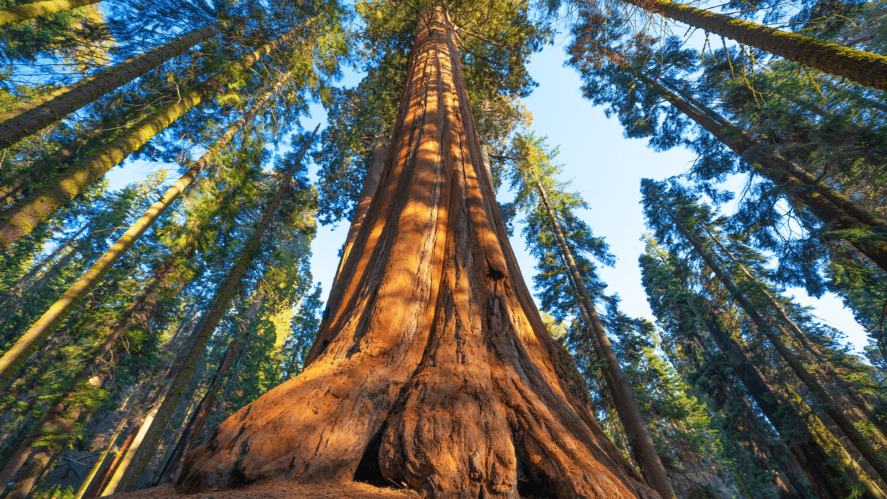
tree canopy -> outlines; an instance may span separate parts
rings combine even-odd
[[[183,490],[244,486],[267,480],[312,483],[335,478],[443,497],[455,493],[500,497],[886,497],[887,491],[887,44],[884,2],[797,0],[687,3],[667,0],[436,0],[180,1],[4,0],[0,2],[0,479],[7,497],[92,497],[173,484]],[[624,227],[645,244],[641,255],[613,252],[599,221],[626,215],[595,208],[567,178],[554,134],[535,124],[528,101],[539,86],[530,59],[553,43],[563,47],[563,65],[579,76],[581,97],[605,112],[628,139],[643,139],[653,151],[683,150],[694,158],[679,176],[636,179],[646,227]],[[637,262],[649,312],[631,313],[607,283],[615,262]],[[802,304],[799,296],[837,296],[866,333],[865,345],[851,345],[842,324]],[[316,239],[327,226],[349,225],[333,282],[320,282],[312,253],[339,249]],[[612,179],[596,158],[588,158],[582,174],[605,186]],[[589,136],[596,133],[590,121],[567,124]],[[290,415],[277,408],[286,397],[295,398]]]

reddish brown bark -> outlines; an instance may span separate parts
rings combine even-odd
[[[106,469],[102,473],[92,484],[83,497],[91,498],[100,496],[102,490],[107,484],[114,474],[135,439],[138,432],[138,426],[134,426],[130,431],[128,435],[118,449],[116,455]]]
[[[187,491],[277,479],[308,481],[371,479],[401,483],[439,497],[515,497],[533,487],[561,497],[657,497],[605,436],[587,410],[582,390],[570,391],[574,369],[547,334],[511,250],[483,164],[452,35],[440,12],[419,24],[403,101],[380,183],[329,300],[329,308],[304,371],[236,413],[218,427],[210,443],[191,453],[181,485]]]
[[[373,151],[369,167],[365,175],[363,186],[360,193],[358,202],[354,209],[350,228],[342,249],[342,256],[332,285],[335,289],[342,267],[347,261],[357,235],[370,207],[371,202],[379,185],[387,154],[388,144],[386,136],[378,138]]]

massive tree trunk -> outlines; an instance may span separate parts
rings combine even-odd
[[[343,266],[348,259],[361,226],[366,216],[379,185],[387,154],[388,146],[388,138],[385,134],[376,138],[376,143],[373,150],[368,170],[365,175],[364,182],[360,193],[358,202],[354,209],[350,228],[342,249],[342,256],[331,288],[335,288]]]
[[[702,9],[666,0],[622,0],[627,3],[706,31],[732,39],[742,44],[751,46],[839,77],[843,77],[863,85],[887,91],[887,57],[820,40],[799,34],[770,28],[763,25],[734,18]]]
[[[277,479],[308,481],[362,480],[401,483],[436,496],[459,497],[517,497],[519,493],[543,491],[562,497],[657,497],[605,436],[587,410],[583,390],[569,390],[577,385],[575,369],[546,331],[511,250],[484,167],[451,30],[438,9],[420,19],[401,107],[379,186],[329,298],[329,307],[304,371],[236,413],[218,427],[210,443],[191,453],[180,485],[187,491]]]

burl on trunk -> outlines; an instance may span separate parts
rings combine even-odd
[[[400,112],[379,182],[350,250],[329,298],[329,307],[303,373],[269,392],[222,423],[207,444],[191,453],[181,485],[186,492],[274,479],[317,481],[364,479],[406,485],[434,496],[507,497],[543,492],[563,497],[657,497],[606,437],[587,410],[583,389],[568,354],[548,336],[511,250],[484,167],[451,30],[439,10],[419,25]]]

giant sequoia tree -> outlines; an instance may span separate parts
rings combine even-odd
[[[182,493],[278,481],[258,493],[311,495],[296,482],[356,482],[411,488],[426,497],[887,497],[887,377],[885,197],[887,42],[882,4],[809,0],[732,0],[706,10],[664,0],[570,1],[570,62],[583,78],[583,95],[617,116],[629,137],[647,137],[658,150],[683,145],[700,156],[686,174],[669,182],[641,181],[651,235],[640,265],[655,321],[627,316],[595,267],[634,260],[631,254],[610,255],[603,238],[592,234],[602,210],[588,214],[580,193],[567,192],[544,144],[531,132],[529,56],[553,38],[552,0],[360,0],[181,0],[173,1],[3,0],[0,4],[0,440],[0,495],[14,497],[95,497],[175,482]],[[870,365],[860,360],[840,335],[786,295],[784,285],[839,292],[871,334]],[[325,307],[309,269],[315,220],[331,224],[350,217],[352,221]],[[533,279],[541,317],[508,242],[517,223],[540,272]],[[179,164],[181,169],[116,191],[115,164],[132,176],[135,162]],[[309,157],[300,119],[312,101],[327,109],[318,147]],[[700,48],[669,33],[673,20],[716,34]],[[578,157],[569,165],[610,189],[608,164]],[[365,76],[351,89],[334,85],[347,61]],[[515,198],[496,197],[504,178],[512,178]],[[733,181],[739,173],[749,180],[741,197]],[[139,496],[170,496],[170,484]],[[274,147],[293,144],[278,162]]]
[[[443,8],[424,9],[419,17],[403,99],[380,182],[330,297],[326,316],[302,374],[274,389],[221,424],[209,443],[190,455],[182,484],[185,490],[237,485],[273,478],[307,481],[360,478],[389,480],[437,494],[514,497],[526,487],[552,490],[562,497],[655,497],[602,433],[585,407],[582,393],[570,391],[571,362],[547,334],[513,256],[483,164],[450,22]]]

